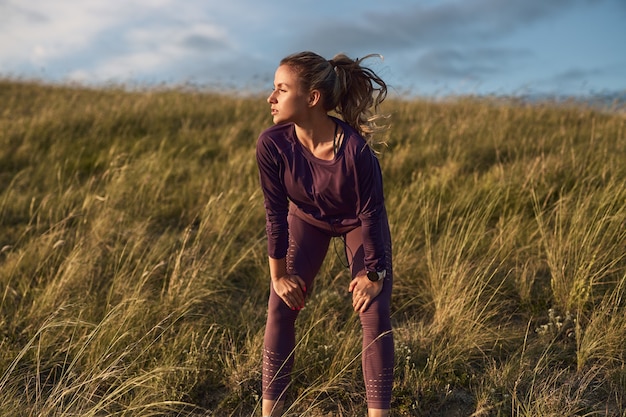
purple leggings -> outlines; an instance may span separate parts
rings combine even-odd
[[[390,317],[390,304],[393,276],[391,264],[391,240],[386,216],[384,216],[385,246],[388,268],[382,291],[372,302],[366,311],[359,314],[363,332],[362,349],[362,366],[368,404],[368,408],[389,409],[393,382],[394,348]],[[290,309],[274,291],[271,284],[264,340],[263,369],[263,398],[269,400],[284,400],[283,396],[289,383],[294,356],[295,340],[295,321],[299,312]],[[290,236],[289,249],[287,255],[287,268],[289,273],[298,275],[305,281],[307,289],[312,288],[312,283],[322,264],[327,252],[331,237],[341,235],[329,225],[327,227],[315,226],[290,213],[288,219]],[[353,277],[364,274],[365,269],[361,227],[357,227],[345,233],[346,253]]]

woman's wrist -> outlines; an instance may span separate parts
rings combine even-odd
[[[270,275],[272,281],[275,281],[287,275],[286,258],[282,258],[278,259],[269,257],[269,261]]]

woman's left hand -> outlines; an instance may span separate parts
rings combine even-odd
[[[350,283],[349,290],[352,294],[353,307],[355,311],[362,313],[365,312],[373,300],[383,290],[383,281],[372,282],[365,275],[355,277]]]

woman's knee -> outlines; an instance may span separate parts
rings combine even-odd
[[[375,301],[370,305],[366,311],[359,314],[362,327],[365,330],[370,329],[374,330],[378,334],[391,330],[390,311],[388,303],[375,302]]]
[[[271,300],[268,306],[268,322],[284,324],[293,324],[297,318],[298,312],[297,310],[291,310],[283,300],[278,297],[277,296],[278,300]]]

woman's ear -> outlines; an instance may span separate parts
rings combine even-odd
[[[321,94],[319,90],[312,90],[309,94],[308,100],[308,104],[311,108],[315,106],[319,103],[321,98]]]

